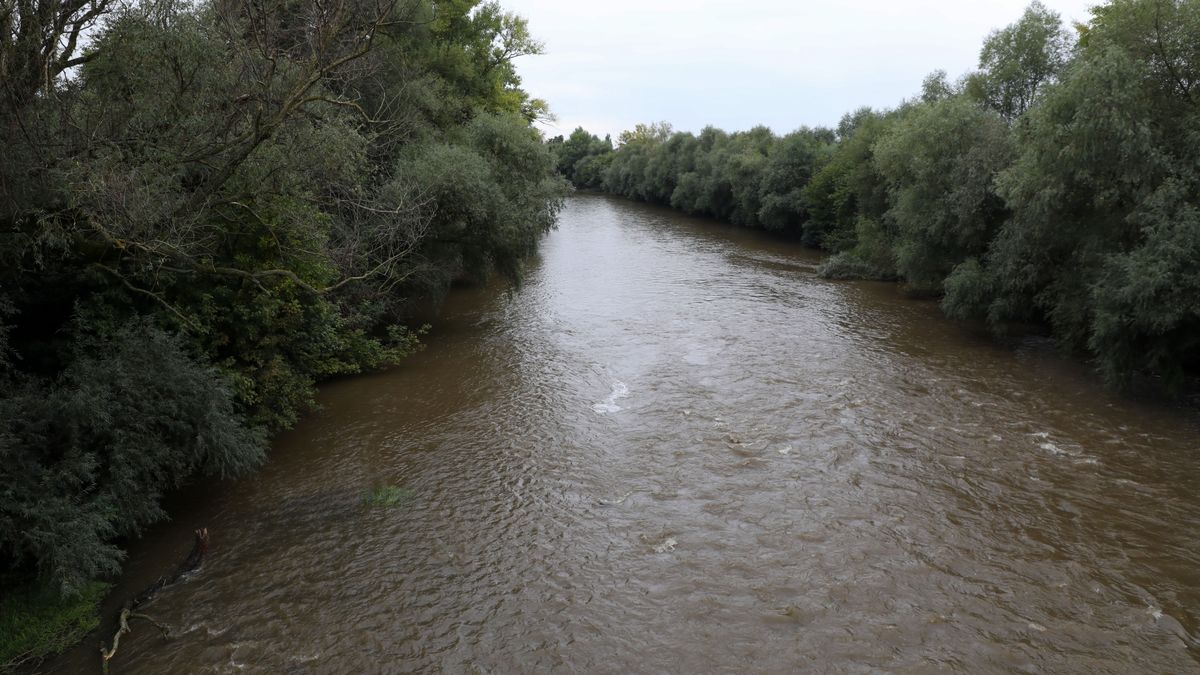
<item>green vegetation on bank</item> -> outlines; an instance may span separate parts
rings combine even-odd
[[[594,188],[747,226],[783,232],[833,254],[821,270],[827,277],[901,279],[912,291],[937,295],[950,317],[985,319],[998,330],[1014,322],[1045,323],[1065,350],[1089,354],[1110,383],[1120,386],[1139,373],[1154,376],[1169,391],[1200,366],[1200,3],[1195,0],[1111,0],[1093,8],[1091,21],[1068,31],[1059,16],[1035,1],[1016,23],[987,37],[977,70],[953,83],[941,71],[928,77],[920,95],[891,110],[861,109],[845,116],[836,129],[802,129],[781,137],[764,128],[732,133],[709,127],[697,134],[672,132],[668,124],[641,125],[620,135],[618,147],[583,130],[551,140],[560,173],[579,187]]]
[[[96,608],[109,587],[101,582],[88,582],[74,594],[64,595],[56,589],[44,586],[29,586],[18,589],[7,589],[0,601],[0,672],[8,672],[37,661],[44,655],[61,651],[75,644],[99,625],[100,619]]]
[[[78,602],[96,599],[94,580],[119,570],[122,543],[163,517],[163,493],[192,480],[243,475],[263,462],[268,439],[314,405],[315,384],[325,378],[391,365],[420,346],[407,318],[415,301],[442,293],[454,280],[500,273],[517,277],[522,260],[551,226],[567,188],[533,123],[547,108],[522,90],[512,60],[541,51],[522,19],[480,0],[180,1],[32,0],[0,8],[0,402],[0,598],[15,599],[17,587],[64,604],[70,617],[81,616]],[[21,625],[17,607],[5,604],[5,620]],[[6,644],[6,653],[24,654],[34,646]]]

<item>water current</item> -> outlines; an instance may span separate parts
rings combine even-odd
[[[440,311],[424,352],[387,372],[329,383],[321,393],[322,410],[276,441],[269,464],[248,479],[190,489],[173,500],[174,519],[135,544],[114,599],[142,587],[183,558],[193,527],[209,527],[213,551],[201,572],[156,597],[146,611],[177,629],[168,642],[147,626],[126,637],[113,667],[121,672],[932,672],[1200,672],[1200,423],[1185,409],[1108,394],[1084,364],[1064,357],[1038,337],[1000,343],[979,330],[944,319],[934,303],[905,298],[894,285],[825,281],[813,273],[819,257],[793,243],[613,198],[583,194],[572,197],[518,289],[493,286],[454,291]],[[94,641],[56,665],[63,670],[97,669]],[[402,488],[392,505],[366,505],[363,494],[388,485]]]

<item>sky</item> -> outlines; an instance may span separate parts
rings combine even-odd
[[[545,44],[545,54],[517,60],[524,88],[536,97],[546,99],[558,121],[541,125],[548,136],[567,135],[578,125],[600,135],[616,135],[640,122],[668,121],[678,130],[697,131],[710,124],[733,132],[764,124],[781,134],[803,126],[834,126],[844,113],[865,105],[884,109],[918,93],[925,75],[943,68],[953,79],[975,68],[983,41],[990,32],[1017,21],[1029,0],[606,0],[595,2],[556,0],[500,0],[503,7],[526,18],[533,35]],[[1041,0],[1068,22],[1086,20],[1094,0]]]

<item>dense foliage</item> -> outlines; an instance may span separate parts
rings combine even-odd
[[[185,1],[35,0],[0,4],[0,214],[0,583],[26,583],[33,575],[69,594],[119,567],[120,541],[162,517],[162,493],[197,476],[238,476],[262,462],[267,439],[313,405],[314,385],[323,378],[391,364],[416,348],[418,333],[405,327],[414,300],[444,291],[456,279],[519,273],[519,263],[553,222],[566,186],[532,123],[546,108],[521,90],[512,59],[541,51],[522,19],[480,0]]]
[[[1035,1],[1016,23],[989,36],[980,53],[979,70],[951,83],[942,72],[929,76],[920,95],[887,112],[864,109],[846,115],[836,129],[803,129],[780,138],[763,127],[735,134],[708,127],[698,134],[675,133],[665,124],[642,126],[622,135],[616,149],[579,128],[568,140],[552,140],[560,171],[575,183],[744,225],[782,231],[834,254],[822,268],[826,276],[899,279],[914,291],[942,296],[943,309],[953,317],[986,319],[997,331],[1016,322],[1046,324],[1065,349],[1089,353],[1109,381],[1120,386],[1139,373],[1154,376],[1167,390],[1177,387],[1186,373],[1200,368],[1200,3],[1196,0],[1112,0],[1093,8],[1091,21],[1068,32],[1058,15]]]

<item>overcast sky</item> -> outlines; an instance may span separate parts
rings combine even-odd
[[[546,55],[521,58],[517,65],[530,94],[548,100],[559,122],[543,126],[548,135],[567,134],[579,125],[599,134],[617,134],[639,122],[670,121],[676,129],[697,131],[709,123],[733,132],[764,123],[780,134],[804,125],[834,125],[843,113],[863,105],[889,107],[918,92],[926,74],[942,68],[954,78],[974,68],[985,35],[1018,19],[1028,0],[613,0],[586,2],[558,0],[501,0],[503,7],[527,18],[532,33],[546,44]],[[1086,20],[1093,0],[1042,0],[1067,21]]]

